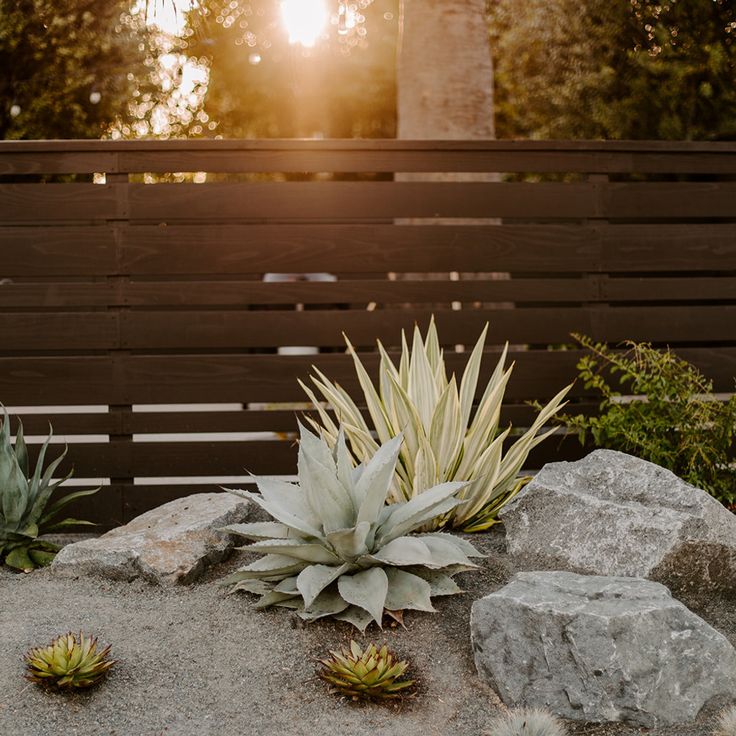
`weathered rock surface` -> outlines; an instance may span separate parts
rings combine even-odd
[[[664,468],[623,453],[607,450],[596,450],[580,461],[547,464],[508,507],[501,511],[509,551],[513,556],[531,559],[535,567],[557,569],[597,575],[619,575],[649,578],[663,583],[677,594],[721,592],[736,595],[736,517],[707,493],[688,484]]]
[[[225,558],[235,544],[235,539],[219,530],[225,525],[246,521],[250,503],[227,492],[197,494],[174,500],[139,516],[127,524],[98,537],[66,546],[57,555],[51,567],[61,573],[86,574],[116,579],[130,580],[140,577],[161,585],[189,584],[199,577],[206,567]]]
[[[736,696],[736,652],[727,639],[680,603],[660,584],[638,578],[585,576],[567,572],[519,572],[508,585],[472,604],[471,634],[476,666],[481,677],[496,690],[507,705],[549,708],[553,713],[573,720],[596,722],[621,721],[646,728],[694,720],[701,708],[715,696],[727,700]]]

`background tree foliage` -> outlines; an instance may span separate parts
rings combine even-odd
[[[197,100],[177,95],[173,83],[181,74],[181,57],[173,52],[176,43],[146,25],[143,10],[132,0],[0,0],[0,139],[99,138],[115,129],[119,135],[135,136],[157,131],[167,135],[185,134],[193,121],[192,107],[197,108]],[[165,54],[169,63],[163,67],[160,60]]]
[[[736,3],[729,0],[526,0],[489,0],[488,8],[495,69],[497,134],[501,137],[644,139],[689,139],[736,138]]]
[[[396,86],[395,82],[398,0],[364,0],[356,5],[357,23],[341,34],[333,23],[313,48],[291,45],[282,24],[277,0],[203,0],[199,8],[190,14],[187,53],[209,67],[209,81],[205,109],[215,132],[226,137],[296,137],[316,135],[326,137],[394,137],[396,124]]]

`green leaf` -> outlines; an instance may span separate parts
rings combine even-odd
[[[314,565],[307,567],[297,575],[296,586],[303,598],[305,607],[309,607],[323,590],[336,580],[343,574],[349,570],[349,565],[345,564],[338,567],[323,565]]]
[[[362,608],[355,606],[350,606],[344,611],[334,616],[335,619],[347,622],[351,624],[364,633],[368,625],[374,620],[372,615]]]
[[[422,578],[405,571],[389,567],[386,571],[388,582],[388,590],[385,602],[385,607],[390,610],[395,611],[408,609],[431,612],[436,610],[432,605],[430,598],[431,590],[430,584]]]
[[[384,504],[393,478],[394,470],[404,436],[400,434],[383,445],[365,467],[355,487],[356,498],[361,499],[357,517],[357,523],[367,521],[370,525],[375,523]]]
[[[374,567],[352,575],[343,575],[338,580],[338,590],[343,599],[349,604],[359,607],[369,612],[380,628],[382,625],[382,616],[388,588],[388,580],[386,572],[380,567]]]
[[[445,513],[461,502],[453,497],[466,483],[452,482],[438,485],[420,494],[404,504],[396,504],[389,507],[389,516],[377,531],[377,544],[381,546],[395,538],[405,535],[426,521],[441,513]],[[450,504],[444,503],[452,498]]]
[[[68,504],[77,499],[96,494],[102,487],[97,487],[99,488],[77,491],[69,494],[56,501],[44,511],[47,511],[38,523],[42,530],[46,524],[60,511]]]
[[[10,567],[25,572],[31,572],[36,566],[29,555],[29,551],[27,546],[18,546],[13,549],[6,555],[5,564]]]
[[[295,535],[294,531],[284,524],[277,522],[255,522],[251,523],[242,523],[230,525],[221,529],[223,531],[241,536],[250,539],[285,539]]]
[[[324,564],[340,564],[340,558],[320,543],[311,543],[296,539],[281,539],[279,540],[268,540],[258,541],[244,549],[263,554],[278,554],[313,563]]]

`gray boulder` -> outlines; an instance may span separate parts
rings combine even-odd
[[[189,584],[199,577],[206,567],[225,558],[235,544],[235,538],[219,530],[224,526],[245,521],[248,515],[250,505],[248,501],[225,492],[197,494],[174,500],[139,516],[127,524],[98,537],[66,546],[56,555],[51,568],[62,574],[85,574],[115,579],[131,580],[139,576],[160,585]]]
[[[736,517],[707,493],[688,484],[664,468],[623,453],[607,450],[596,450],[580,461],[547,464],[516,498],[500,515],[504,522],[508,550],[515,557],[528,559],[533,567],[566,570],[589,574],[643,577],[661,582],[678,595],[706,595],[715,591],[733,595],[736,590]]]
[[[636,578],[583,576],[567,572],[530,572],[517,574],[507,586],[473,603],[471,618],[471,634],[476,666],[481,677],[497,691],[506,705],[547,708],[557,715],[574,720],[594,722],[623,721],[643,728],[691,721],[710,699],[720,696],[731,700],[736,692],[736,652],[727,639],[680,603],[660,584]]]

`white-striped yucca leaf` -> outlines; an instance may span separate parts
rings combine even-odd
[[[317,393],[301,384],[318,411],[319,421],[309,420],[333,447],[337,441],[337,426],[343,426],[353,456],[362,463],[376,452],[374,436],[382,443],[402,432],[404,439],[388,498],[390,504],[413,498],[430,487],[448,481],[468,481],[469,487],[459,495],[459,506],[422,526],[425,531],[448,527],[465,531],[486,529],[497,521],[497,513],[521,487],[518,478],[530,451],[550,434],[542,431],[553,415],[562,408],[569,385],[547,404],[524,434],[509,445],[510,432],[498,444],[492,445],[502,434],[500,423],[504,393],[514,366],[505,367],[508,345],[504,349],[475,409],[474,405],[488,325],[483,330],[470,355],[459,384],[454,375],[448,377],[435,324],[432,318],[424,340],[418,327],[414,329],[410,347],[405,334],[401,336],[402,354],[397,368],[379,340],[378,347],[380,358],[378,383],[374,385],[349,339],[345,339],[354,363],[363,395],[360,403],[367,407],[372,425],[367,424],[356,403],[344,389],[316,369],[312,380]]]
[[[464,483],[447,483],[431,488],[406,503],[386,504],[402,442],[401,434],[384,443],[369,461],[353,469],[344,434],[341,430],[332,449],[326,438],[317,436],[302,426],[298,462],[299,485],[268,478],[255,478],[261,494],[231,489],[234,494],[252,499],[274,517],[276,521],[234,524],[226,530],[255,542],[244,549],[264,555],[226,578],[225,583],[234,583],[233,589],[259,594],[258,607],[282,606],[294,609],[307,621],[329,616],[350,622],[362,630],[373,620],[381,625],[384,608],[433,611],[429,595],[448,595],[461,592],[451,579],[456,573],[476,567],[469,558],[480,554],[467,542],[450,535],[410,535],[415,529],[438,515],[449,514],[460,502],[456,495]],[[424,568],[425,576],[416,574]]]

